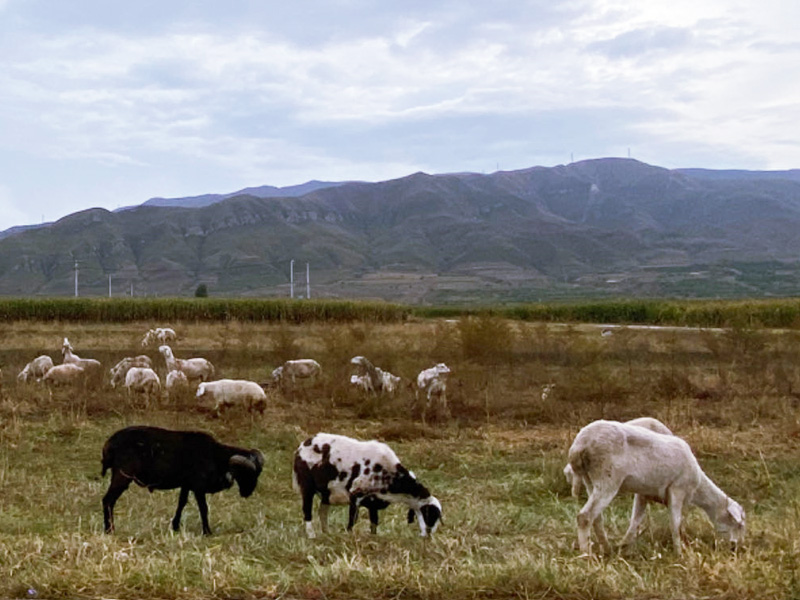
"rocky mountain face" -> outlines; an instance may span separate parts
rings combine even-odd
[[[0,238],[0,295],[65,295],[74,292],[74,263],[78,262],[81,295],[107,295],[110,275],[113,294],[191,295],[199,283],[206,283],[212,295],[289,295],[289,262],[294,259],[295,295],[305,294],[306,262],[310,265],[312,297],[374,297],[405,302],[515,301],[604,295],[721,296],[792,294],[800,292],[800,235],[800,177],[797,172],[768,173],[662,169],[629,159],[599,159],[550,168],[540,167],[488,175],[465,173],[439,175],[415,174],[389,182],[325,184],[293,197],[259,197],[246,192],[196,208],[145,205],[116,213],[95,209],[73,214],[51,225]]]

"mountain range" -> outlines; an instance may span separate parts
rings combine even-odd
[[[687,297],[795,295],[800,286],[800,171],[734,171],[660,168],[631,159],[605,158],[562,165],[492,173],[415,174],[384,182],[313,182],[289,188],[258,187],[228,194],[155,200],[114,212],[96,208],[75,213],[51,224],[7,232],[0,239],[0,295],[72,295],[77,261],[80,295],[148,295],[187,296],[204,282],[212,295],[289,296],[292,263],[295,296],[306,296],[306,263],[312,297],[367,297],[414,303],[529,301],[542,299],[637,295]]]

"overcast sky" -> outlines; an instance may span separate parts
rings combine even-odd
[[[115,208],[161,197],[231,192],[249,186],[299,184],[311,179],[381,181],[417,172],[492,172],[611,156],[628,156],[662,167],[781,169],[800,167],[800,3],[783,0],[493,0],[489,2],[352,0],[226,0],[0,0],[0,228],[52,220],[89,207]]]

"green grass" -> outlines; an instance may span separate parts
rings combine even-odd
[[[220,373],[259,380],[285,352],[318,358],[323,366],[323,380],[293,392],[271,395],[268,411],[257,418],[234,410],[218,420],[192,409],[192,399],[143,410],[138,403],[108,389],[93,393],[56,393],[52,399],[38,387],[17,385],[12,377],[32,356],[57,349],[63,336],[68,334],[80,355],[99,357],[105,364],[137,351],[144,323],[77,324],[20,322],[4,326],[0,361],[5,375],[0,400],[0,597],[75,598],[532,598],[791,598],[800,595],[800,472],[797,468],[800,410],[795,394],[800,380],[796,359],[799,341],[791,334],[736,329],[726,334],[621,330],[603,339],[596,329],[498,321],[483,317],[459,322],[262,324],[242,323],[178,323],[178,356],[211,355]],[[579,427],[597,417],[624,419],[645,414],[657,416],[690,442],[706,472],[748,511],[748,537],[737,554],[715,544],[714,528],[697,508],[684,513],[684,557],[674,554],[665,508],[652,506],[639,542],[631,550],[588,560],[575,550],[575,516],[582,502],[571,498],[562,473],[567,449]],[[443,503],[444,521],[433,539],[421,539],[398,506],[383,512],[378,536],[371,535],[365,513],[352,533],[345,532],[346,508],[331,510],[331,532],[312,541],[305,538],[299,499],[290,487],[292,453],[304,437],[321,430],[388,441],[403,460]],[[190,499],[179,534],[168,528],[177,503],[177,491],[150,493],[133,485],[117,502],[115,535],[103,534],[101,500],[110,479],[100,477],[100,449],[114,430],[135,423],[210,431],[223,441],[262,450],[267,462],[254,496],[243,500],[234,489],[209,497],[212,537],[203,537],[196,505]],[[441,359],[453,369],[449,390],[452,417],[423,425],[415,418],[413,394],[405,388],[394,400],[372,401],[345,386],[349,357],[361,353],[405,378]],[[619,541],[626,528],[631,498],[618,498],[605,513],[610,539]],[[543,402],[539,396],[541,383],[556,381],[555,395]]]

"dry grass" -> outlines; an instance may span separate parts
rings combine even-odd
[[[79,355],[97,358],[109,367],[125,355],[137,354],[146,323],[84,325],[20,322],[3,325],[0,365],[5,375],[0,407],[0,597],[123,598],[422,598],[511,597],[606,598],[786,598],[800,595],[798,529],[800,525],[800,434],[798,338],[791,334],[738,330],[727,332],[621,330],[602,338],[599,329],[499,322],[484,317],[463,322],[425,321],[400,324],[178,324],[177,356],[207,356],[222,375],[262,380],[286,357],[315,357],[325,369],[321,381],[282,394],[275,391],[263,417],[233,410],[218,420],[193,409],[191,396],[147,409],[111,390],[49,394],[35,386],[18,386],[13,377],[28,360],[43,352],[57,358],[62,337],[69,337]],[[691,443],[707,473],[747,509],[749,534],[744,548],[735,554],[715,547],[713,529],[701,511],[688,512],[684,527],[686,553],[678,560],[672,549],[665,510],[652,507],[640,542],[624,554],[589,560],[574,551],[576,501],[571,499],[561,471],[568,446],[580,426],[598,417],[625,419],[645,414],[656,416]],[[303,535],[299,502],[290,485],[291,453],[303,438],[319,429],[386,440],[442,501],[446,520],[434,539],[424,541],[408,528],[398,507],[386,511],[378,536],[370,536],[365,522],[346,535],[344,509],[332,511],[333,533],[310,542]],[[136,423],[208,430],[228,442],[261,448],[268,461],[255,495],[244,501],[232,490],[210,497],[210,517],[215,536],[203,538],[195,505],[188,505],[180,534],[171,533],[168,526],[178,494],[129,489],[117,505],[117,534],[103,535],[100,501],[109,480],[100,478],[99,455],[103,441],[117,428]],[[408,380],[421,369],[444,360],[453,370],[448,390],[452,418],[420,424],[412,392],[404,387],[395,399],[376,400],[357,394],[347,386],[348,359],[359,353]],[[612,540],[624,533],[630,501],[618,498],[606,515]],[[554,393],[543,402],[540,386],[556,382]],[[163,360],[150,348],[156,363],[163,371]]]

